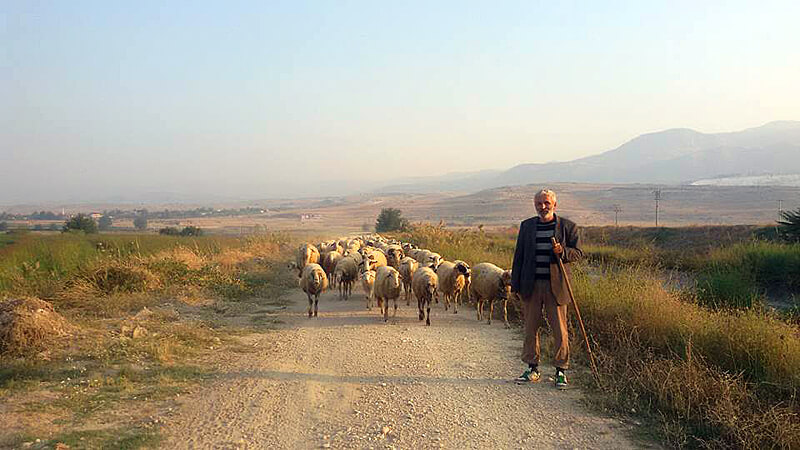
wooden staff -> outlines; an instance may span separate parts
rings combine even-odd
[[[579,308],[572,289],[570,280],[568,276],[562,261],[560,255],[556,255],[560,272],[566,282],[569,295],[576,312],[576,314],[584,339],[588,355],[589,355],[590,365],[594,378],[599,388],[602,388],[597,367],[593,353],[591,349],[586,330],[580,314]],[[554,236],[551,241],[554,246],[557,242]]]

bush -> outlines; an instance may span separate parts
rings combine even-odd
[[[779,230],[784,239],[794,242],[800,242],[800,208],[796,211],[786,211],[782,212],[782,218],[784,219],[779,221]]]
[[[97,225],[91,217],[84,214],[79,214],[66,221],[62,230],[62,231],[66,232],[74,230],[77,230],[92,234],[98,232]]]
[[[3,221],[1,222],[0,223],[0,232],[4,232],[8,230],[8,223],[4,221]]]
[[[112,219],[111,217],[107,215],[102,215],[98,221],[98,226],[99,230],[104,231],[111,229],[112,225]]]
[[[398,231],[408,229],[408,220],[402,217],[402,211],[395,208],[383,208],[380,213],[376,221],[375,230],[379,232]]]
[[[138,230],[146,230],[148,225],[148,221],[146,216],[142,215],[138,215],[133,221],[133,226]]]
[[[193,226],[188,226],[179,231],[176,227],[167,227],[159,229],[159,234],[163,235],[174,236],[203,236],[203,231],[201,228]]]

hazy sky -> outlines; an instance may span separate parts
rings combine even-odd
[[[568,160],[611,149],[642,133],[683,126],[705,132],[734,131],[775,120],[800,120],[800,1],[467,2],[299,1],[274,2],[138,1],[0,1],[0,203],[80,198],[80,192],[186,191],[264,197],[309,193],[301,186],[344,178],[354,185],[374,179],[509,167],[519,163]]]

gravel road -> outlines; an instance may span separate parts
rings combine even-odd
[[[401,304],[397,316],[384,323],[376,307],[367,312],[361,292],[342,302],[330,291],[320,299],[320,317],[309,319],[305,314],[307,300],[300,290],[289,295],[290,307],[275,312],[275,317],[282,321],[277,330],[247,336],[243,340],[256,351],[228,354],[213,363],[222,375],[214,382],[180,399],[180,407],[165,426],[163,448],[399,448],[483,448],[500,449],[529,448],[640,448],[648,446],[632,438],[631,426],[588,410],[580,401],[582,395],[578,386],[558,392],[550,380],[552,367],[544,366],[542,383],[520,386],[508,382],[524,368],[518,358],[522,339],[517,331],[504,329],[501,319],[491,325],[477,322],[473,309],[465,306],[457,315],[444,311],[441,304],[434,306],[430,328],[417,320],[416,305]]]

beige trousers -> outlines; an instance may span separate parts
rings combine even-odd
[[[569,305],[558,305],[552,292],[549,280],[536,280],[531,297],[522,297],[522,305],[525,321],[522,359],[525,363],[538,365],[540,361],[540,346],[539,329],[543,323],[542,309],[544,309],[554,337],[555,354],[553,358],[553,366],[565,369],[569,367],[569,344],[567,311]]]

